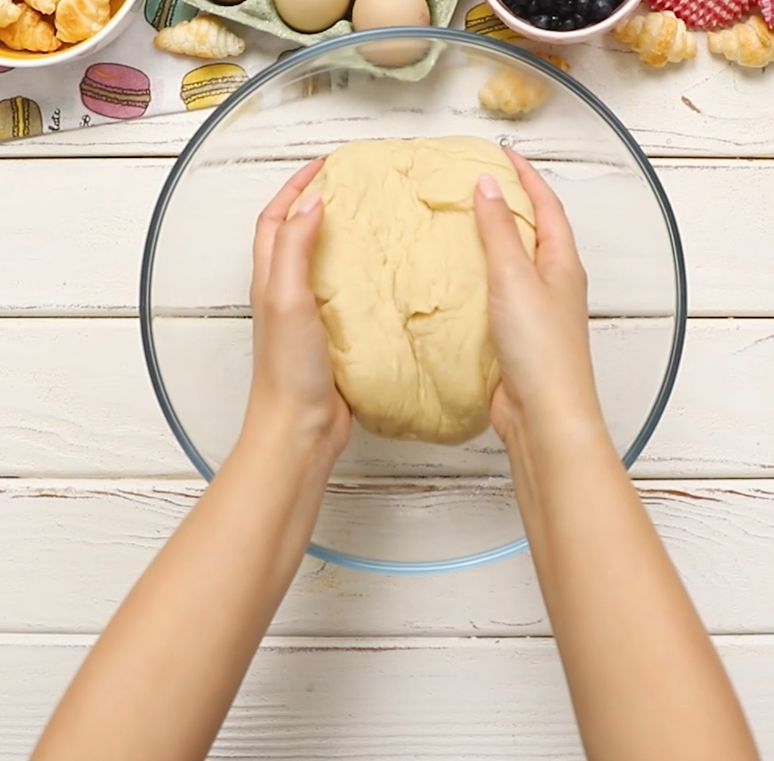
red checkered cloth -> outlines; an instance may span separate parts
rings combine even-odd
[[[774,30],[774,0],[758,0],[758,5],[764,18],[771,29]]]
[[[713,30],[731,25],[747,16],[751,10],[754,0],[647,0],[652,9],[660,11],[671,11],[691,28],[701,30]],[[774,0],[759,0],[761,5],[774,5]]]

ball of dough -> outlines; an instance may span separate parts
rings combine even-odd
[[[478,138],[454,137],[409,141],[396,140],[352,142],[332,153],[306,193],[320,190],[325,204],[325,216],[312,265],[312,285],[329,339],[329,346],[337,385],[361,424],[369,431],[389,437],[441,443],[459,443],[482,433],[489,425],[489,400],[499,380],[499,369],[488,330],[486,261],[474,215],[474,190],[482,172],[494,176],[500,184],[530,256],[535,256],[534,210],[509,159],[498,146]]]
[[[275,0],[275,7],[279,15],[286,24],[300,32],[313,33],[323,31],[345,17],[349,8],[350,0]]]

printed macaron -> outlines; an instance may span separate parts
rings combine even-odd
[[[505,25],[492,10],[490,5],[485,1],[476,5],[468,11],[465,17],[465,28],[468,32],[507,42],[512,42],[522,38],[519,34]]]
[[[144,13],[146,21],[157,30],[173,26],[180,22],[190,20],[198,14],[198,10],[180,0],[146,0],[145,4]]]
[[[83,104],[89,111],[109,118],[125,120],[139,117],[144,115],[151,101],[151,84],[149,78],[142,71],[125,65],[112,63],[97,63],[87,69],[80,84],[80,91]]]
[[[35,137],[43,134],[43,125],[41,112],[37,102],[21,96],[17,96],[0,101],[0,141],[29,137]]]
[[[180,96],[187,110],[192,111],[217,106],[240,87],[249,77],[242,67],[235,64],[217,63],[202,66],[188,72],[183,78],[181,84]]]

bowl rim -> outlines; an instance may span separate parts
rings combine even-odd
[[[272,79],[303,64],[340,49],[398,37],[410,39],[421,38],[466,45],[508,56],[531,66],[568,89],[594,110],[622,141],[650,186],[662,212],[671,244],[676,293],[673,336],[667,367],[658,392],[639,432],[622,459],[625,468],[630,469],[651,438],[663,415],[674,388],[683,353],[687,322],[687,280],[682,241],[674,212],[663,186],[645,153],[619,119],[587,88],[557,68],[521,48],[465,31],[432,27],[402,27],[366,31],[337,38],[300,50],[262,70],[230,96],[206,119],[184,148],[167,176],[153,211],[145,243],[141,268],[139,295],[140,329],[144,355],[152,386],[164,416],[179,444],[201,476],[209,482],[214,476],[214,472],[188,436],[169,397],[161,372],[153,334],[153,318],[151,300],[155,255],[164,218],[175,189],[198,150],[211,133],[235,108]],[[523,537],[504,545],[478,553],[446,560],[423,562],[403,562],[371,559],[337,551],[312,543],[306,552],[312,557],[352,569],[392,575],[416,576],[453,572],[484,565],[520,554],[528,549],[528,541]]]
[[[0,65],[9,67],[13,69],[29,69],[42,68],[67,63],[93,52],[98,46],[112,36],[128,16],[138,7],[141,0],[125,0],[104,27],[91,37],[79,43],[72,44],[63,51],[56,51],[49,53],[34,54],[32,58],[7,56],[2,45],[0,43]]]
[[[531,39],[543,42],[562,45],[582,42],[612,30],[617,24],[636,11],[641,4],[641,0],[625,0],[607,19],[575,31],[567,32],[544,30],[534,26],[514,13],[504,4],[503,0],[486,0],[493,11],[505,25]]]

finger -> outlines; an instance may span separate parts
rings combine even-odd
[[[557,246],[563,251],[570,249],[575,253],[575,244],[573,232],[561,201],[529,161],[513,151],[506,148],[507,154],[515,167],[522,185],[533,203],[535,214],[538,242],[538,246],[544,245]]]
[[[293,175],[259,216],[255,235],[253,269],[254,267],[253,283],[254,293],[262,293],[265,289],[271,267],[271,260],[278,231],[285,222],[291,208],[321,169],[324,164],[324,159],[318,159],[305,166]]]
[[[475,211],[479,232],[487,257],[489,287],[490,293],[495,293],[510,283],[516,278],[531,277],[534,273],[534,268],[526,251],[515,221],[513,213],[508,206],[496,181],[489,175],[481,175],[475,195]]]
[[[311,194],[300,203],[292,219],[284,223],[277,232],[275,246],[266,292],[266,302],[277,312],[283,315],[295,312],[301,307],[315,307],[315,302],[310,285],[310,262],[315,243],[322,223],[324,208],[320,194],[316,192]]]

